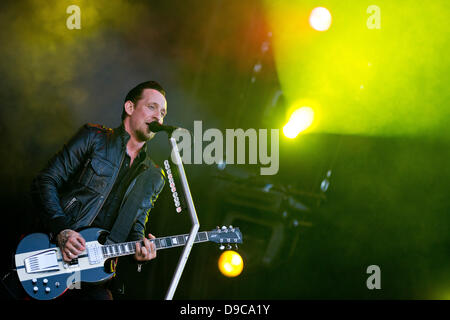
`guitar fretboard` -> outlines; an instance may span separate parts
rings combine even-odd
[[[128,255],[135,254],[136,243],[143,245],[143,241],[139,240],[140,241],[135,241],[116,244],[104,245],[102,246],[102,250],[104,258],[110,258]],[[176,247],[183,246],[187,243],[189,235],[187,233],[183,235],[171,236],[167,237],[157,238],[150,241],[155,243],[156,250]],[[194,243],[203,242],[209,241],[208,232],[198,232],[194,241]]]

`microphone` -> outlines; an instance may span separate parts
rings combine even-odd
[[[150,123],[149,122],[148,126],[150,130],[151,131],[155,133],[162,131],[165,131],[170,134],[177,129],[181,129],[181,128],[173,126],[163,125],[156,121],[154,121]]]

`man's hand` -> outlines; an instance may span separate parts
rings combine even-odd
[[[139,242],[136,243],[136,252],[134,257],[136,261],[148,261],[155,258],[156,256],[156,248],[154,242],[146,238],[143,239],[145,246],[141,246]],[[155,239],[155,238],[152,234],[148,234],[150,239]]]
[[[67,229],[60,232],[57,237],[58,244],[60,248],[63,255],[63,261],[69,262],[73,259],[78,257],[78,255],[82,253],[85,249],[85,241],[83,237],[77,232],[69,229]]]

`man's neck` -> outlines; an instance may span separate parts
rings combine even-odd
[[[130,139],[128,141],[126,146],[127,152],[131,159],[133,161],[139,153],[139,152],[145,144],[145,141],[138,141],[133,132],[129,129],[129,125],[127,121],[124,121],[124,127],[126,132],[130,135]]]

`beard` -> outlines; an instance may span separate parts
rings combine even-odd
[[[147,127],[143,129],[137,129],[135,130],[135,134],[136,138],[140,141],[148,141],[152,139],[155,135],[155,133],[151,132]]]

